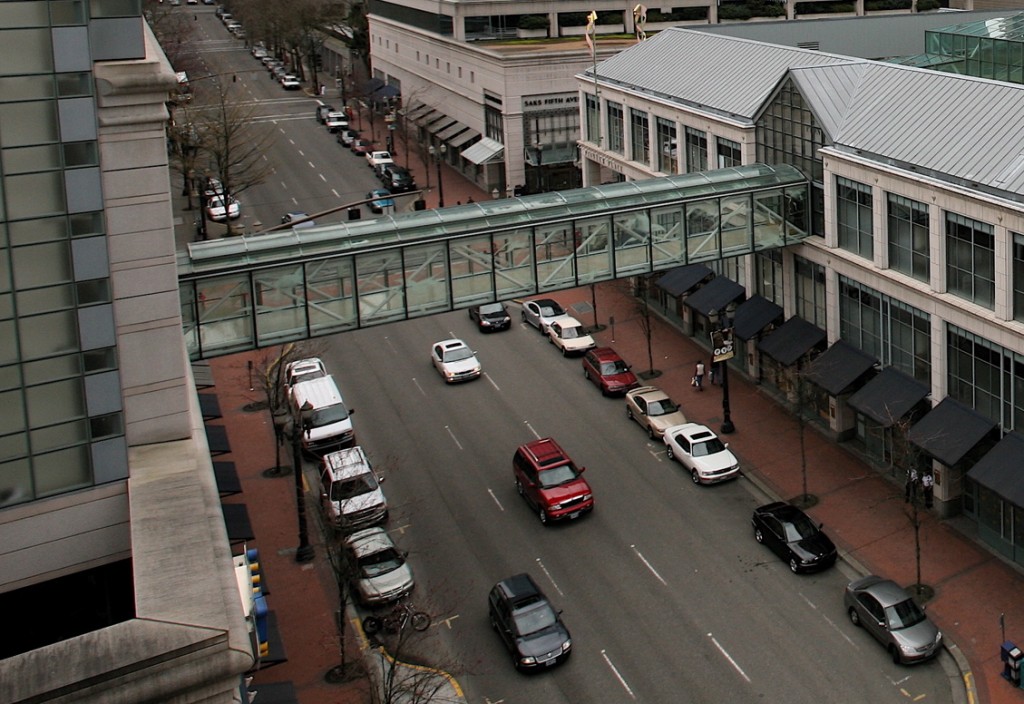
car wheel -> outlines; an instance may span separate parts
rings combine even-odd
[[[859,627],[861,625],[859,616],[855,608],[851,607],[848,611],[848,615],[851,621],[854,625]]]
[[[517,493],[521,496],[524,496],[524,490],[522,485],[520,481],[516,480],[515,484]]]
[[[527,323],[527,317],[525,313],[525,311],[521,311],[521,320],[523,323]]]
[[[789,559],[789,566],[792,572],[796,575],[799,571],[799,562],[794,558]]]
[[[590,371],[585,368],[584,368],[583,372],[585,379],[590,380],[591,376],[589,372]]]
[[[900,665],[902,662],[899,650],[895,645],[890,645],[889,650],[893,660],[894,664]]]
[[[561,352],[563,357],[567,357],[568,356],[568,352],[567,348],[562,347]]]
[[[671,445],[667,443],[666,442],[667,454],[668,459],[673,460],[675,456],[674,457],[674,452]]]
[[[692,470],[691,473],[691,478],[694,484],[696,485],[700,485],[700,481],[698,473],[696,470]]]
[[[538,509],[540,522],[545,525],[548,523],[548,517],[545,510],[542,508]]]
[[[627,404],[626,409],[626,413],[627,419],[632,420],[634,419],[634,416],[632,410]]]
[[[755,540],[759,543],[763,544],[764,540],[763,534],[760,528],[755,528],[754,533]]]
[[[649,439],[653,440],[657,440],[657,435],[654,430],[652,426],[648,426],[647,431]]]
[[[496,631],[498,631],[498,625],[493,615],[492,613],[489,617],[490,627]]]

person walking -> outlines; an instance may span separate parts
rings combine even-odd
[[[696,364],[693,380],[693,384],[699,391],[703,391],[703,380],[705,373],[705,366],[703,361],[698,360]]]
[[[905,503],[909,503],[911,500],[916,499],[916,492],[919,479],[917,468],[910,468],[907,473],[905,489]]]
[[[925,507],[929,509],[933,507],[934,485],[934,477],[931,471],[926,471],[922,476],[921,481]]]

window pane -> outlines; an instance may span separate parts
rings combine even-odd
[[[0,64],[0,75],[12,75],[50,73],[53,71],[51,34],[47,27],[38,29],[21,29],[0,31],[0,46],[3,46],[3,60]],[[0,27],[10,26],[0,21]],[[7,126],[6,121],[1,120],[5,125],[5,130]],[[33,4],[43,5],[43,3],[24,3]],[[1,7],[8,3],[0,3]]]
[[[91,483],[91,474],[88,455],[88,446],[84,445],[64,450],[35,456],[33,461],[36,489],[39,496],[65,491],[81,486],[85,486]]]
[[[8,215],[11,220],[37,217],[56,214],[65,210],[62,172],[50,172],[6,177],[4,183],[7,193]]]
[[[84,417],[85,411],[81,380],[77,378],[26,388],[25,392],[29,411],[29,425],[34,428],[50,425]]]
[[[70,282],[72,277],[67,243],[60,242],[15,248],[12,250],[16,289],[24,289],[61,283]]]
[[[61,312],[22,318],[17,321],[20,338],[21,355],[23,359],[37,359],[57,354],[77,351],[78,347],[77,321],[74,311]]]

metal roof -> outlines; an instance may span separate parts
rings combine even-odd
[[[627,91],[656,96],[679,105],[687,105],[748,121],[752,119],[787,70],[793,67],[826,65],[856,61],[849,58],[816,51],[776,45],[679,28],[669,28],[599,64],[597,70],[599,82],[613,83]],[[580,76],[593,80],[593,69],[589,69]]]

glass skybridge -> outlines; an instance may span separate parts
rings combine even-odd
[[[525,297],[614,279],[648,274],[691,263],[718,260],[800,242],[808,235],[808,181],[795,167],[754,165],[491,201],[323,226],[195,243],[178,255],[180,299],[186,345],[194,360],[456,310],[483,303]]]

